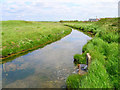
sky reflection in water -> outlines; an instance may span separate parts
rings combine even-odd
[[[19,57],[9,62],[2,64],[2,79],[3,87],[12,88],[51,88],[56,88],[65,87],[65,81],[67,77],[68,76],[74,71],[73,56],[78,53],[82,53],[82,48],[87,42],[87,41],[91,39],[90,37],[76,30],[72,30],[71,34],[67,36],[60,40],[48,45],[43,48],[36,50],[25,55]]]

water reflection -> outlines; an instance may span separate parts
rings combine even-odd
[[[73,30],[71,34],[58,41],[46,46],[45,47],[34,51],[25,55],[19,57],[9,62],[2,64],[3,87],[16,88],[16,87],[19,88],[55,88],[65,87],[65,81],[68,75],[69,75],[74,71],[73,56],[74,54],[79,53],[79,54],[82,53],[82,48],[87,42],[87,41],[91,39],[91,38],[81,32],[77,31],[78,30]]]

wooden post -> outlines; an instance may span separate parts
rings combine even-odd
[[[90,67],[91,59],[91,57],[89,53],[87,53],[87,61],[88,69]]]
[[[80,74],[81,70],[80,64],[78,64],[78,70],[79,68],[78,74]]]

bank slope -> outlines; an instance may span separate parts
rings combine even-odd
[[[89,34],[95,35],[92,40],[87,43],[83,48],[83,53],[82,55],[78,55],[78,54],[73,57],[77,59],[77,63],[84,63],[85,65],[86,58],[85,60],[86,54],[86,53],[90,53],[91,57],[92,57],[92,61],[90,65],[90,69],[88,70],[88,74],[83,76],[79,76],[75,74],[76,75],[70,75],[67,79],[66,83],[68,88],[118,88],[119,86],[118,80],[120,80],[118,71],[118,37],[119,39],[118,30],[118,18],[104,18],[97,22],[70,22],[64,23],[64,25],[72,27],[80,30]],[[79,57],[81,58],[78,58]]]

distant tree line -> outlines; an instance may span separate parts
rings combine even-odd
[[[78,22],[78,20],[69,20],[67,21],[61,20],[58,22]]]

